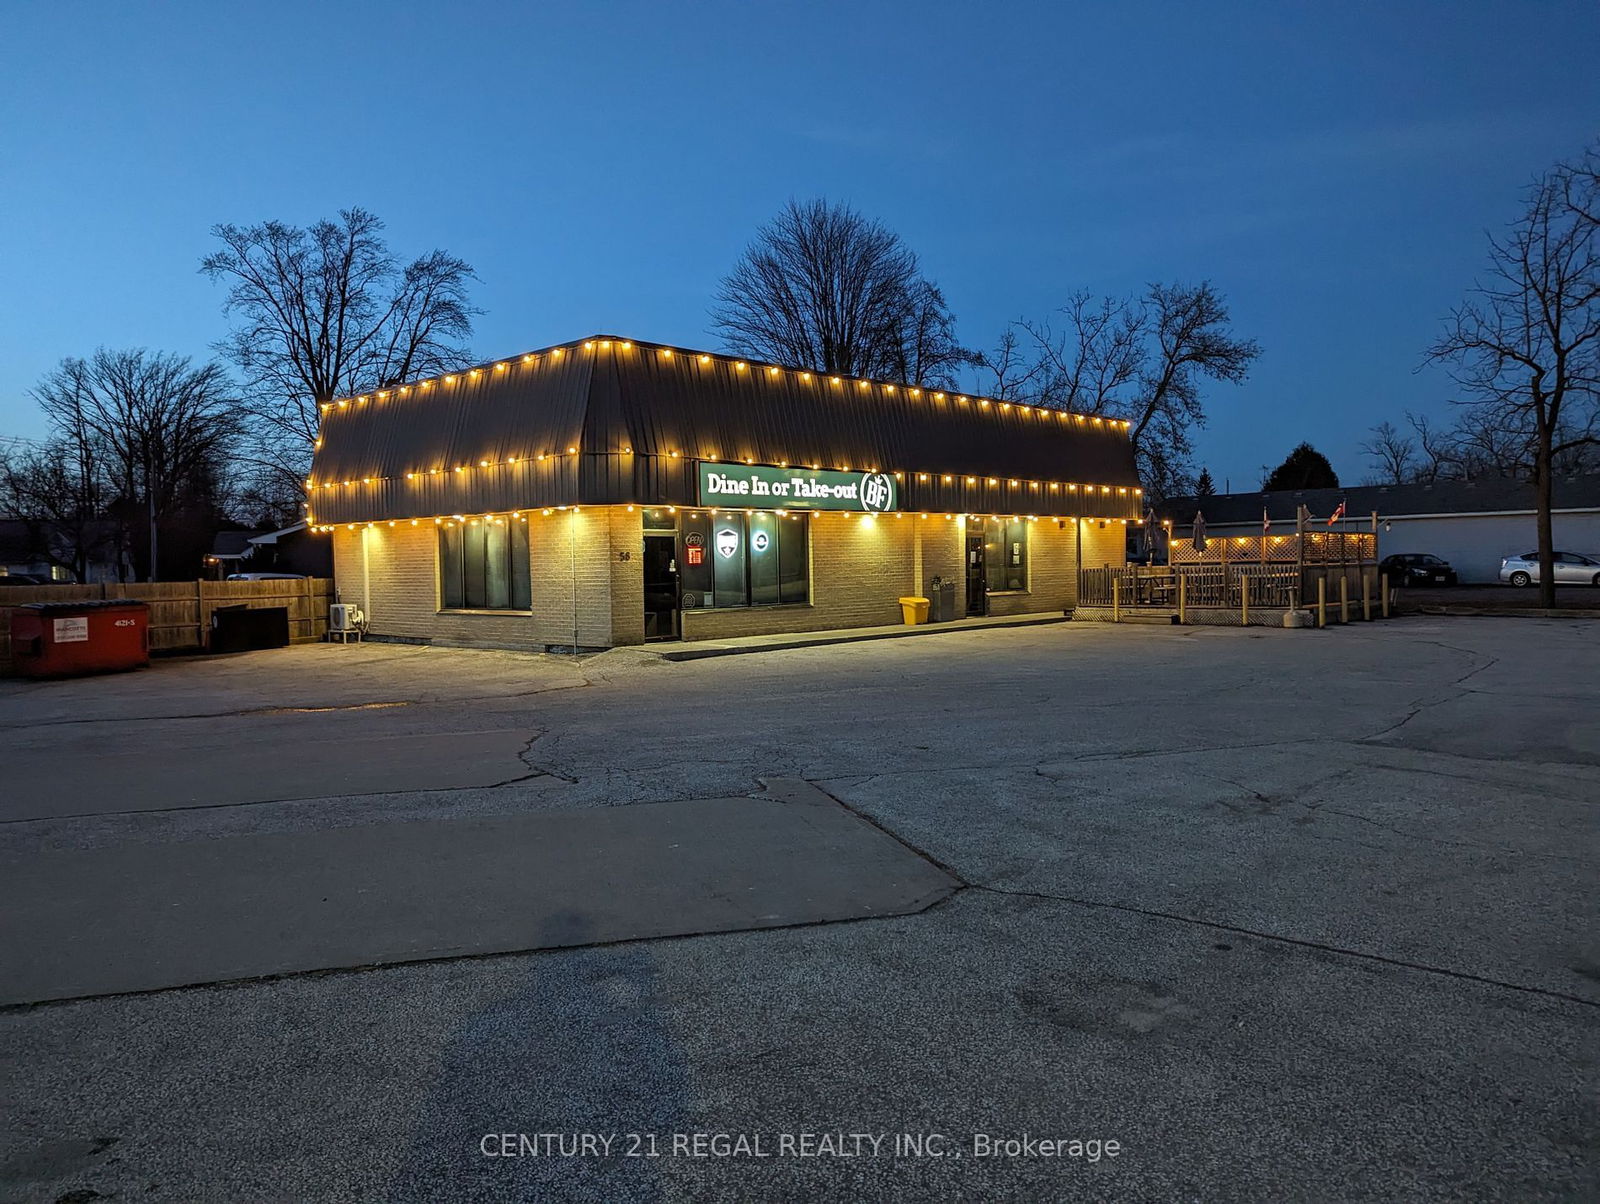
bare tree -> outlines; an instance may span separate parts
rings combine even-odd
[[[302,485],[314,443],[321,403],[465,365],[471,356],[461,342],[471,334],[473,314],[466,291],[474,271],[462,260],[437,249],[401,266],[382,237],[383,223],[372,214],[354,207],[304,229],[272,221],[253,226],[218,225],[211,230],[223,248],[202,259],[201,272],[230,286],[224,311],[236,321],[230,335],[217,346],[242,372],[259,463],[276,481],[263,482],[260,489],[274,496]]]
[[[1563,453],[1595,443],[1595,409],[1600,403],[1600,229],[1594,217],[1600,206],[1596,185],[1599,146],[1589,148],[1579,163],[1556,165],[1529,188],[1525,211],[1504,237],[1491,236],[1487,276],[1447,319],[1445,332],[1428,351],[1428,361],[1447,364],[1467,403],[1491,428],[1510,432],[1530,450],[1536,505],[1542,605],[1554,606],[1552,515],[1552,478]]]
[[[1060,312],[1060,328],[1048,322],[1016,322],[1026,342],[1026,357],[1008,331],[999,348],[1006,355],[1003,365],[992,356],[985,359],[997,396],[1127,419],[1141,477],[1153,501],[1190,488],[1191,430],[1206,421],[1200,387],[1204,379],[1241,383],[1261,351],[1254,341],[1233,336],[1225,302],[1207,281],[1196,285],[1150,285],[1142,296],[1131,299],[1074,294]]]
[[[0,446],[0,514],[20,522],[38,559],[70,570],[77,581],[87,581],[90,567],[110,541],[110,532],[101,515],[105,502],[105,480],[91,448],[82,448],[58,437],[45,444]]]
[[[892,360],[885,374],[894,379],[935,387],[955,388],[957,369],[981,362],[981,356],[962,347],[955,338],[953,317],[938,286],[918,278],[907,292],[889,344]]]
[[[754,358],[864,378],[887,378],[932,385],[951,385],[955,369],[976,359],[954,340],[954,320],[938,287],[920,277],[917,257],[895,234],[849,207],[818,199],[806,202],[790,201],[771,223],[763,227],[719,287],[712,325],[730,350]]]
[[[129,530],[137,523],[148,531],[147,577],[155,581],[159,572],[159,530],[162,520],[182,507],[219,502],[220,482],[241,429],[238,402],[221,367],[213,362],[195,368],[187,357],[141,350],[98,350],[89,360],[67,358],[31,391],[66,449],[67,470],[83,482],[91,471],[104,472],[105,492],[115,494],[123,525],[119,546],[137,545]]]
[[[1378,484],[1404,484],[1414,479],[1416,468],[1416,441],[1403,433],[1390,422],[1386,420],[1369,429],[1369,437],[1361,444],[1361,449],[1372,461]]]

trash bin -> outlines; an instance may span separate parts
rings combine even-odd
[[[941,622],[952,621],[957,617],[955,611],[955,599],[956,585],[954,581],[945,581],[941,576],[935,576],[930,580],[929,597],[930,601],[929,622]]]
[[[12,609],[10,627],[12,663],[17,674],[32,677],[49,677],[119,671],[145,666],[149,664],[148,605],[140,600],[118,599],[114,600],[24,604]]]
[[[907,596],[898,599],[902,609],[904,625],[921,625],[927,622],[930,603],[928,598]]]

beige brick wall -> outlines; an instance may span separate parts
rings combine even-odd
[[[361,603],[373,634],[452,645],[540,650],[551,644],[602,647],[643,641],[643,609],[639,515],[619,507],[529,514],[532,609],[530,614],[447,612],[439,611],[437,529],[431,522],[386,524],[334,532],[335,582],[343,600]]]
[[[621,506],[529,515],[532,604],[531,614],[443,613],[438,610],[437,527],[425,521],[334,532],[335,582],[344,602],[359,602],[367,612],[371,633],[452,645],[540,650],[556,644],[601,647],[643,642],[642,516]],[[965,529],[962,521],[913,515],[864,518],[824,512],[811,516],[811,600],[809,604],[686,612],[683,616],[684,639],[701,639],[899,623],[899,596],[925,593],[933,575],[955,580],[958,615],[965,607]],[[1076,601],[1076,522],[1042,518],[1029,525],[1029,591],[991,596],[990,614],[1009,615],[1068,610]],[[1125,527],[1084,522],[1084,565],[1122,563]]]

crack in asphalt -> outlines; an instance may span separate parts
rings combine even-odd
[[[1427,964],[1313,940],[1283,935],[1207,919],[1120,903],[1058,895],[1045,892],[1010,889],[977,883],[967,883],[964,888],[1006,896],[1054,902],[1074,906],[1111,910],[1247,936],[1275,943],[1315,950],[1414,971],[1531,994],[1600,1009],[1600,1001],[1553,989],[1517,983],[1444,967]]]

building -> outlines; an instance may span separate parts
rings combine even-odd
[[[1303,505],[1323,525],[1343,500],[1346,508],[1342,527],[1370,530],[1376,513],[1380,554],[1431,553],[1451,563],[1462,583],[1497,583],[1501,558],[1537,548],[1534,490],[1530,481],[1505,478],[1294,491],[1257,492],[1170,499],[1159,508],[1159,516],[1172,521],[1176,537],[1186,537],[1197,511],[1205,516],[1208,533],[1219,538],[1261,535],[1264,507],[1275,533],[1293,532],[1297,507]],[[1555,549],[1591,554],[1600,552],[1600,475],[1562,477],[1553,481],[1553,528]]]
[[[934,578],[956,583],[954,615],[1059,613],[1075,605],[1079,563],[1121,564],[1127,523],[1143,510],[1125,422],[899,384],[846,378],[610,336],[598,336],[325,405],[308,492],[311,522],[332,536],[338,595],[364,609],[375,635],[443,644],[521,648],[603,648],[661,638],[698,639],[897,623],[901,595],[926,595]]]
[[[72,568],[77,543],[88,550],[84,571],[84,583],[124,580],[131,575],[125,554],[119,567],[115,525],[108,521],[94,520],[79,536],[77,541],[50,521],[0,518],[0,576],[54,583],[72,583],[78,580]]]
[[[277,530],[258,532],[247,530],[220,531],[215,534],[211,550],[204,559],[205,574],[213,579],[224,579],[232,574],[266,572],[328,578],[332,573],[331,550],[326,541],[311,535],[308,522],[302,521]]]

